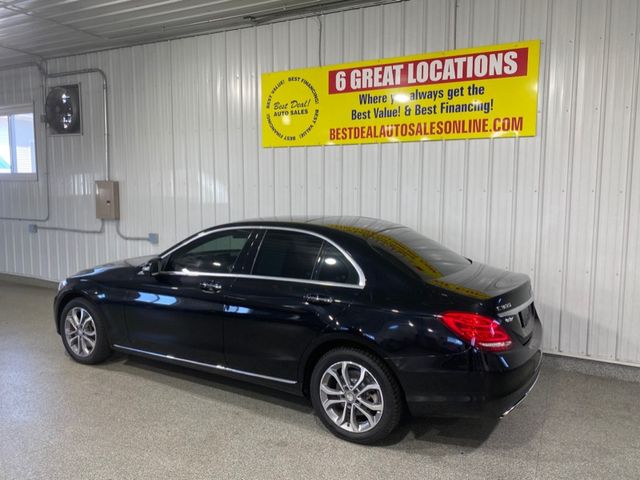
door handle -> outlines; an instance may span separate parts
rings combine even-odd
[[[216,293],[222,290],[222,285],[220,283],[213,281],[204,281],[200,283],[200,289],[206,292],[211,292]]]
[[[309,303],[316,304],[330,304],[334,302],[334,301],[333,297],[317,294],[306,294],[303,299]]]

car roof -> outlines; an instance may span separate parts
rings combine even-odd
[[[272,216],[240,221],[219,226],[214,228],[237,226],[265,226],[299,228],[304,230],[319,231],[323,231],[332,230],[350,234],[361,237],[361,232],[374,233],[378,233],[389,230],[408,227],[385,220],[363,216]]]

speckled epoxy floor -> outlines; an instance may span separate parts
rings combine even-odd
[[[579,479],[640,478],[640,383],[591,375],[565,368],[558,358],[546,361],[538,384],[526,402],[502,421],[424,419],[405,423],[386,446],[359,447],[334,438],[316,420],[307,401],[219,377],[119,355],[100,367],[86,367],[73,362],[65,353],[51,321],[52,290],[0,282],[0,479],[228,479],[357,479]]]

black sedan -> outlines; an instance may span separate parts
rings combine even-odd
[[[358,443],[374,443],[394,430],[405,408],[418,416],[503,416],[525,397],[537,379],[541,358],[541,324],[533,303],[529,277],[473,262],[404,226],[365,217],[337,217],[257,220],[234,223],[207,229],[183,241],[156,257],[130,260],[94,267],[62,281],[54,305],[56,327],[71,358],[88,365],[102,361],[114,350],[223,374],[309,397],[321,421],[338,436]]]

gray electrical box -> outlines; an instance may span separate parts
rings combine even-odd
[[[96,181],[96,216],[98,219],[113,220],[119,219],[119,187],[118,182],[112,181]]]

